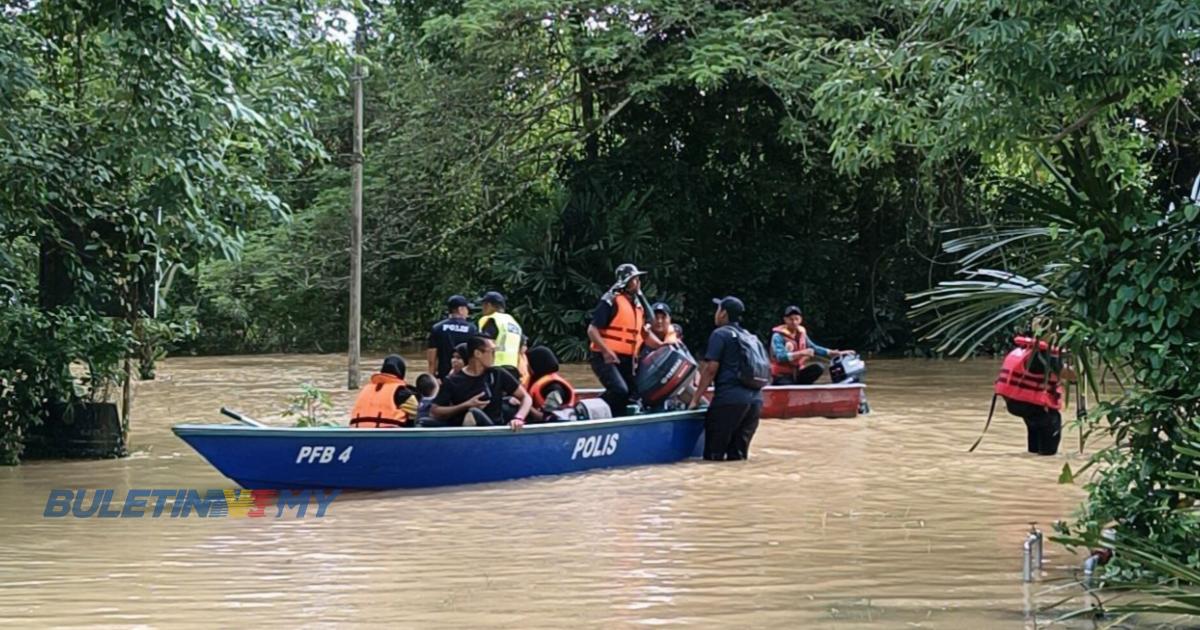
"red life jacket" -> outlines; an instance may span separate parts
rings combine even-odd
[[[806,357],[799,356],[790,361],[779,361],[772,350],[770,354],[771,364],[771,373],[773,377],[782,376],[793,376],[796,372],[804,367],[806,362]],[[793,335],[786,325],[779,325],[773,328],[773,332],[782,335],[785,339],[787,351],[791,353],[808,348],[806,329],[801,325],[798,335]]]
[[[995,393],[1009,400],[1024,402],[1055,410],[1061,409],[1063,391],[1059,377],[1050,370],[1048,365],[1046,374],[1037,374],[1029,371],[1029,362],[1033,356],[1034,338],[1019,336],[1013,339],[1017,347],[1008,353],[1004,360],[994,386]],[[1037,350],[1057,356],[1060,350],[1049,346],[1045,341],[1037,340]]]
[[[391,374],[378,373],[371,376],[369,383],[361,389],[351,413],[350,427],[359,428],[395,428],[405,426],[408,420],[408,413],[395,405],[395,393],[400,387],[408,387],[404,380]]]
[[[553,383],[557,383],[563,386],[567,393],[568,400],[564,400],[564,406],[569,407],[574,407],[578,401],[574,388],[568,381],[556,372],[541,377],[531,385],[529,392],[532,397],[532,403],[535,408],[541,409],[545,406],[546,388]]]

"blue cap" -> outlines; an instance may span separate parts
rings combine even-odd
[[[463,295],[453,295],[447,299],[447,309],[451,310],[462,307],[466,307],[470,308],[471,306],[470,302]]]
[[[481,303],[498,305],[503,307],[506,306],[506,299],[504,295],[496,291],[490,291],[485,293],[481,299]]]

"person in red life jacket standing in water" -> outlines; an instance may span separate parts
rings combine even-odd
[[[818,363],[807,364],[808,359],[817,356],[835,359],[844,354],[853,354],[852,350],[845,351],[828,349],[818,344],[809,337],[803,323],[802,310],[793,304],[785,309],[782,324],[773,328],[770,347],[772,381],[772,385],[807,385],[816,382],[824,372],[824,367]]]
[[[361,388],[351,413],[350,426],[357,428],[393,428],[414,426],[418,414],[419,398],[417,394],[405,381],[406,365],[402,357],[395,355],[386,357],[378,373],[372,375],[368,383]]]
[[[1074,371],[1065,363],[1061,350],[1031,335],[1014,337],[1015,347],[1005,358],[994,386],[994,393],[1004,398],[1008,412],[1023,419],[1027,428],[1027,452],[1048,456],[1056,454],[1061,440],[1062,421],[1060,412],[1062,405],[1063,393],[1062,380],[1074,381]],[[1035,319],[1034,330],[1040,329],[1039,323]]]
[[[636,360],[643,343],[653,349],[661,346],[662,342],[650,329],[645,308],[642,303],[640,276],[645,274],[632,264],[625,263],[616,268],[616,283],[602,297],[592,313],[592,320],[587,329],[591,349],[590,366],[605,390],[602,398],[610,407],[613,417],[625,416],[630,400],[637,397],[635,380]]]

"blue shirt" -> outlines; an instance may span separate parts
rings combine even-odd
[[[714,406],[725,405],[746,405],[761,401],[761,391],[748,388],[742,385],[738,373],[741,360],[739,346],[736,336],[752,334],[735,323],[725,326],[719,327],[713,331],[707,343],[704,360],[718,362],[719,366],[714,380],[715,390],[714,396],[710,404]]]

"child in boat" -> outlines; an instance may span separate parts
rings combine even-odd
[[[467,345],[465,342],[456,345],[451,356],[451,370],[450,374],[455,374],[461,372],[466,363],[466,359],[468,355],[467,350]]]
[[[439,388],[437,381],[432,375],[425,373],[419,375],[416,381],[416,389],[420,398],[417,415],[419,423],[424,420],[431,418],[431,408],[433,400],[436,395]]]
[[[559,363],[557,357],[549,347],[539,346],[528,350],[528,358],[530,373],[530,385],[529,392],[533,399],[533,407],[543,413],[547,420],[551,421],[555,419],[553,412],[572,409],[577,402],[574,387],[559,372]]]

